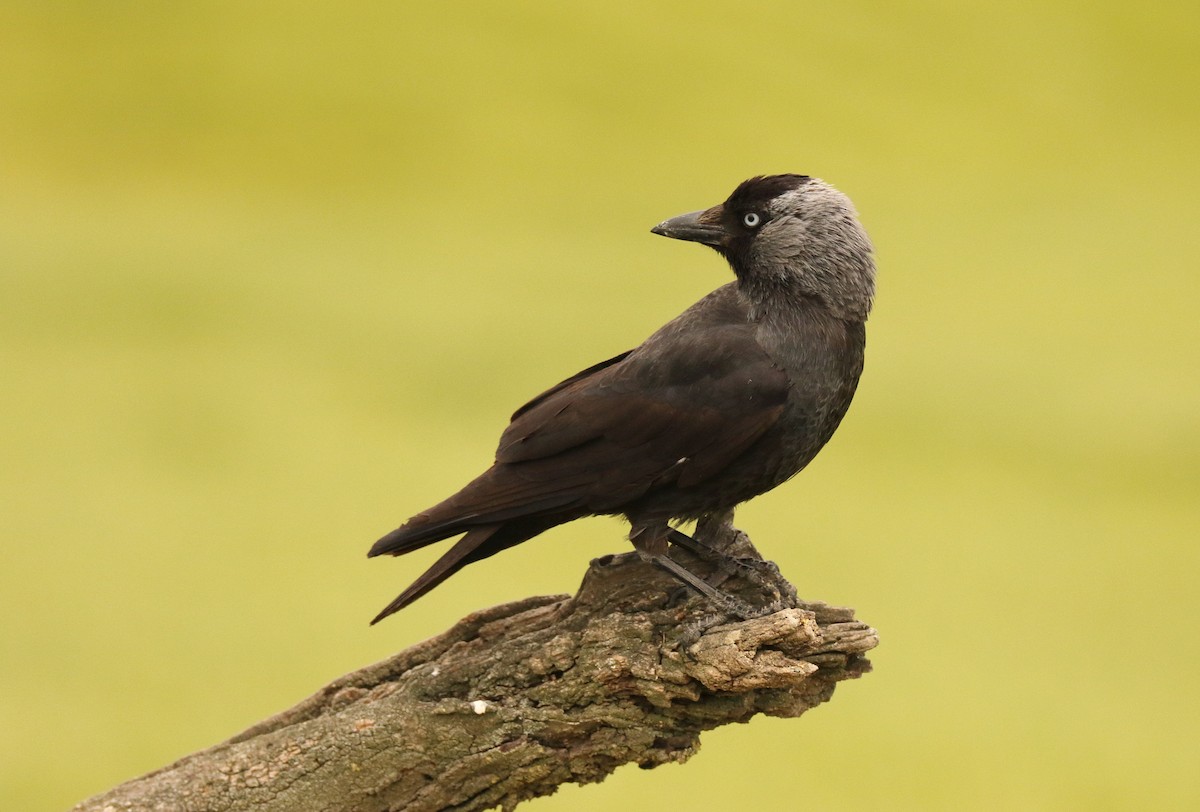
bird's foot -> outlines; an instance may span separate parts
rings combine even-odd
[[[760,606],[752,607],[740,601],[743,611],[736,612],[726,609],[722,611],[708,612],[692,618],[680,626],[678,641],[680,648],[686,651],[706,633],[714,627],[728,624],[732,618],[741,621],[771,615],[789,608],[794,608],[794,604],[790,604],[784,599],[777,599]]]
[[[779,604],[779,609],[796,607],[799,601],[797,593],[794,587],[782,574],[777,564],[773,561],[760,559],[738,559],[746,564],[753,564],[752,571],[746,573],[746,578],[772,597],[771,605]]]
[[[759,609],[747,602],[736,596],[718,591],[715,596],[709,596],[709,600],[716,604],[725,614],[741,620],[748,619],[759,615]]]
[[[681,650],[686,651],[693,645],[707,632],[712,628],[728,622],[728,616],[721,613],[706,613],[690,620],[679,627],[678,645]]]
[[[743,578],[771,596],[771,603],[780,603],[793,608],[796,604],[797,596],[794,587],[783,577],[779,568],[774,562],[755,557],[732,555],[698,537],[691,537],[673,528],[668,531],[669,541],[714,564],[723,576],[718,582],[718,587],[734,576]],[[730,524],[718,529],[741,535]]]
[[[649,552],[638,549],[644,559],[666,571],[682,583],[700,593],[719,609],[729,615],[743,619],[754,615],[757,610],[748,603],[737,597],[721,591],[664,554]]]

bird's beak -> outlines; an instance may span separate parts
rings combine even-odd
[[[714,247],[723,247],[729,235],[722,224],[722,206],[716,206],[709,209],[680,215],[662,222],[651,229],[652,233],[675,239],[694,241]]]

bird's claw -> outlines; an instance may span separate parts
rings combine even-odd
[[[796,606],[797,595],[793,586],[783,577],[779,568],[774,562],[756,557],[731,555],[708,541],[687,535],[675,529],[670,529],[667,536],[671,543],[680,546],[698,556],[711,562],[724,577],[716,578],[716,585],[710,584],[714,592],[730,578],[739,576],[754,585],[771,597],[768,605]],[[746,614],[747,608],[752,613],[758,613],[757,609],[750,609],[749,604],[721,593],[735,603],[723,603],[711,594],[705,593],[716,603],[731,614],[745,619],[751,615]],[[727,532],[740,533],[732,525],[722,524],[719,529]]]

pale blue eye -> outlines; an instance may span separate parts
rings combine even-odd
[[[751,228],[756,228],[762,221],[762,219],[758,213],[750,212],[743,215],[743,222],[746,227]]]

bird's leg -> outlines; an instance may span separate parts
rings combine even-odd
[[[735,556],[672,528],[668,535],[671,543],[683,547],[699,557],[712,562],[723,576],[718,583],[723,583],[733,577],[742,577],[762,590],[770,596],[770,606],[784,607],[790,590],[794,601],[794,592],[784,579],[774,563],[757,558]]]
[[[723,549],[733,546],[736,541],[742,541],[753,550],[747,539],[732,524],[733,512],[729,510],[704,516],[699,522],[694,537],[671,528],[668,534],[669,541],[680,546],[705,559],[711,561],[728,577],[740,575],[772,596],[771,606],[794,606],[798,600],[794,587],[784,578],[775,563],[756,556],[736,556]]]
[[[630,535],[630,540],[641,557],[664,570],[681,582],[691,587],[729,614],[744,619],[754,616],[757,612],[743,601],[736,597],[722,592],[685,568],[667,555],[668,546],[667,537],[670,530],[665,524],[660,527],[643,526],[635,529]]]
[[[746,542],[745,537],[738,539],[740,531],[733,527],[733,510],[705,515],[696,525],[696,534],[691,536],[673,528],[668,531],[668,541],[685,549],[708,561],[713,561],[727,576],[742,575],[752,579],[755,573],[766,572],[777,577],[780,571],[774,564],[751,555],[735,555],[725,552],[739,541]]]

